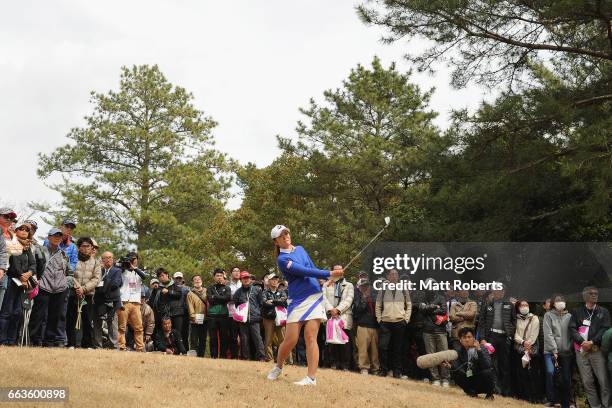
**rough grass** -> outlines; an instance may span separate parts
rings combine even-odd
[[[493,403],[480,399],[468,398],[458,388],[442,389],[412,381],[378,377],[328,370],[319,370],[316,387],[298,387],[291,383],[305,376],[305,368],[287,366],[278,381],[270,382],[265,377],[272,365],[264,363],[164,355],[156,353],[117,352],[105,350],[77,350],[32,348],[22,349],[2,347],[0,353],[2,364],[0,387],[69,387],[69,402],[63,406],[78,407],[286,407],[292,408],[305,407],[414,407],[418,408],[503,407],[523,407],[528,404],[515,400],[497,397]],[[56,403],[37,404],[11,404],[19,407],[34,406],[58,407],[63,405]],[[7,403],[0,403],[0,407],[11,406]]]

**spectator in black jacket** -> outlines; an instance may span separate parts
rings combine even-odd
[[[167,316],[162,319],[162,327],[155,336],[155,350],[166,354],[179,355],[184,355],[186,353],[180,334],[180,332],[172,328],[172,321],[170,317]]]
[[[228,304],[231,300],[231,288],[224,284],[224,270],[217,268],[213,273],[213,278],[215,283],[207,288],[209,306],[208,310],[209,324],[210,350],[211,358],[226,358],[228,345],[229,333]]]
[[[486,394],[485,399],[494,400],[493,394],[495,387],[495,377],[491,362],[490,356],[486,348],[481,346],[475,338],[473,327],[463,327],[458,332],[460,345],[456,350],[458,354],[458,359],[452,362],[452,365],[447,362],[443,363],[447,368],[452,368],[452,377],[455,384],[462,388],[466,394],[477,398],[479,394]]]
[[[375,374],[379,372],[380,366],[378,350],[378,323],[376,317],[376,295],[373,291],[368,278],[361,278],[357,284],[353,304],[353,312],[354,324],[357,328],[356,339],[355,337],[358,359],[358,368],[362,374]]]
[[[152,292],[149,298],[149,304],[154,311],[156,322],[155,329],[157,332],[161,331],[161,319],[166,316],[171,318],[172,322],[172,327],[180,333],[183,325],[183,307],[181,303],[182,294],[182,290],[170,279],[169,274],[164,268],[158,268],[155,273],[160,282],[159,287]]]
[[[268,288],[263,291],[262,322],[264,327],[265,339],[266,362],[274,359],[273,352],[273,346],[278,347],[284,340],[285,326],[276,326],[276,308],[279,307],[287,308],[287,294],[286,290],[279,290],[278,288],[280,281],[279,276],[274,273],[268,276]],[[287,361],[292,365],[292,358],[290,353]]]
[[[102,253],[101,260],[102,266],[100,283],[96,289],[94,297],[95,310],[93,322],[94,328],[94,348],[103,348],[103,322],[106,322],[107,327],[108,339],[114,348],[118,348],[118,323],[116,313],[122,306],[120,290],[123,284],[122,277],[122,270],[114,264],[114,255],[109,251]]]
[[[11,255],[9,259],[9,266],[7,271],[8,281],[8,286],[2,302],[0,314],[0,345],[16,345],[17,341],[17,333],[22,311],[22,295],[26,289],[36,284],[34,276],[36,272],[36,259],[30,248],[31,241],[29,240],[30,229],[29,225],[21,223],[16,225],[15,234],[17,239],[23,248],[21,254],[17,255]]]
[[[245,322],[239,322],[240,341],[242,358],[246,360],[251,359],[251,352],[250,345],[252,341],[255,348],[255,359],[261,361],[265,361],[265,355],[263,343],[261,337],[260,325],[261,319],[261,310],[263,302],[262,289],[253,285],[252,275],[246,271],[241,271],[240,278],[242,285],[234,294],[232,299],[237,309],[243,304],[248,303],[248,315]]]
[[[598,289],[592,286],[588,286],[583,289],[584,305],[572,311],[569,327],[569,331],[576,348],[576,361],[589,402],[591,407],[610,407],[612,402],[610,395],[610,387],[607,369],[607,356],[604,356],[600,349],[603,335],[610,326],[610,315],[607,309],[598,305]],[[595,377],[599,386],[595,385]]]
[[[492,299],[482,308],[479,323],[480,343],[490,342],[495,349],[494,364],[497,377],[497,385],[502,396],[511,396],[512,394],[510,359],[513,341],[516,329],[516,315],[514,307],[510,301],[504,299],[505,289],[492,291]]]
[[[37,225],[36,221],[32,220],[27,220],[23,222],[30,227],[30,238],[32,242],[30,248],[35,257],[36,263],[36,275],[37,280],[41,276],[44,270],[46,264],[46,260],[42,245],[37,240],[35,236],[37,229]]]
[[[427,354],[439,352],[448,350],[448,341],[446,325],[448,321],[448,314],[446,297],[440,291],[429,290],[425,292],[425,304],[420,308],[424,314],[423,331],[423,337]],[[443,365],[430,368],[430,373],[433,385],[438,386],[449,387],[450,373]]]
[[[410,292],[410,296],[412,301],[412,311],[411,318],[407,327],[407,336],[406,340],[407,346],[405,356],[405,361],[403,365],[404,369],[404,374],[411,378],[428,382],[430,381],[430,371],[417,367],[416,360],[419,356],[427,354],[423,337],[423,332],[426,316],[425,292],[420,290],[415,290]]]

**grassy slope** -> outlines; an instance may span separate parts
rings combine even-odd
[[[447,408],[496,406],[501,407],[524,407],[525,403],[498,397],[493,404],[467,397],[458,389],[444,390],[416,382],[375,377],[329,370],[319,370],[317,387],[300,388],[291,383],[305,375],[305,369],[288,366],[279,381],[271,382],[264,378],[272,364],[224,360],[217,360],[161,355],[92,350],[34,349],[19,349],[2,347],[0,351],[1,371],[0,386],[69,387],[70,402],[64,406],[85,407],[218,407],[320,407],[400,407]],[[40,404],[39,406],[57,407],[62,404]],[[20,407],[33,406],[21,403],[15,405]],[[10,358],[18,354],[20,359]]]

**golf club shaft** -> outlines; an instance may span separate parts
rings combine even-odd
[[[346,271],[353,261],[358,258],[365,249],[377,239],[388,226],[389,225],[385,225],[374,237],[374,238],[367,243],[361,250],[357,255],[355,255],[343,269]]]

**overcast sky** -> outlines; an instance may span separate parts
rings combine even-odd
[[[341,86],[341,82],[358,63],[369,64],[376,54],[386,65],[395,60],[403,71],[410,67],[401,57],[411,48],[422,44],[405,42],[388,45],[380,43],[381,29],[364,25],[355,14],[355,0],[320,0],[126,1],[21,1],[5,2],[0,18],[0,138],[4,147],[3,168],[10,181],[2,182],[0,201],[20,208],[28,201],[57,201],[59,197],[36,177],[37,153],[47,153],[67,142],[66,135],[71,128],[83,124],[83,116],[91,112],[89,91],[105,92],[117,88],[121,65],[158,64],[170,82],[184,87],[194,94],[196,106],[220,123],[214,132],[217,148],[243,163],[253,162],[260,166],[268,165],[278,154],[275,135],[295,136],[294,128],[300,116],[297,108],[306,106],[310,97],[320,100],[324,90]],[[435,123],[443,129],[447,126],[448,113],[453,108],[474,108],[482,97],[482,88],[470,88],[459,91],[450,89],[448,73],[443,66],[436,76],[415,75],[413,80],[424,89],[437,88],[430,106],[441,114]],[[234,209],[241,201],[237,198],[229,203]]]

